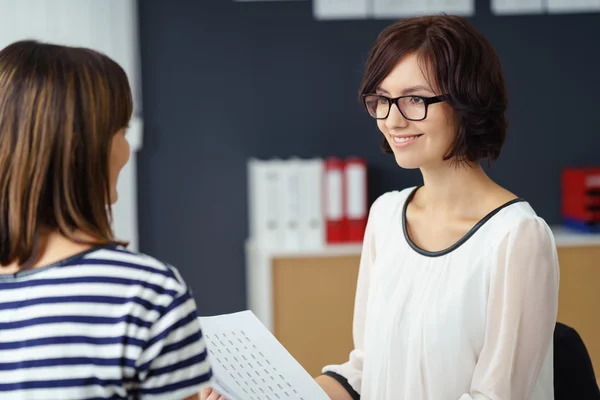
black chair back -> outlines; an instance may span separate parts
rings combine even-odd
[[[600,400],[600,391],[593,368],[591,359],[582,339],[574,329],[561,323],[557,323],[555,328],[554,337],[554,378],[555,400]]]

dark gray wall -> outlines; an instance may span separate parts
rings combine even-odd
[[[383,192],[416,184],[421,180],[418,171],[404,171],[379,151],[379,135],[374,124],[362,111],[355,99],[365,56],[379,31],[392,21],[354,21],[320,22],[313,20],[310,1],[236,3],[231,0],[143,0],[139,2],[145,129],[144,146],[139,159],[140,249],[177,266],[193,288],[201,314],[232,312],[245,308],[245,281],[243,243],[247,236],[246,161],[249,157],[357,155],[369,160],[371,200]],[[471,20],[493,42],[503,59],[510,96],[510,133],[501,159],[490,172],[497,181],[528,200],[549,223],[560,222],[559,175],[562,166],[599,163],[600,140],[600,51],[600,14],[496,17],[490,14],[488,0],[477,0],[477,16]]]

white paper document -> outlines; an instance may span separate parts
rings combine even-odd
[[[466,17],[475,15],[475,0],[428,0],[428,14],[440,14],[444,13],[448,14],[464,16]]]
[[[385,19],[390,18],[399,18],[427,14],[429,11],[428,5],[426,1],[412,0],[374,0],[373,11],[373,16],[376,18],[381,18]]]
[[[547,0],[547,9],[549,13],[595,13],[600,12],[600,0]]]
[[[305,0],[232,0],[235,2],[254,2],[271,1],[307,1]]]
[[[475,7],[474,0],[373,0],[373,16],[376,18],[398,18],[415,16],[429,14],[440,14],[444,13],[465,16],[472,16],[475,12]]]
[[[318,20],[355,19],[365,19],[369,17],[370,7],[371,0],[313,0],[313,16]]]
[[[491,10],[493,14],[500,15],[534,14],[541,14],[545,12],[545,5],[544,7],[545,0],[491,0]]]
[[[251,311],[235,313],[211,317],[201,317],[200,321],[209,353],[209,358],[213,368],[214,380],[213,388],[230,400],[328,400],[329,398],[313,379],[265,327]]]

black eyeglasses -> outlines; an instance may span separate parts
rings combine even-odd
[[[365,94],[363,97],[363,103],[369,115],[376,119],[386,119],[389,115],[392,104],[395,104],[404,118],[411,121],[420,121],[426,119],[429,104],[439,103],[446,100],[446,96],[442,95],[429,97],[410,95],[391,98],[382,95],[372,94]]]

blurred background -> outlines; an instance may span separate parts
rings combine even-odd
[[[383,192],[420,184],[420,172],[399,169],[393,158],[380,152],[380,133],[356,99],[367,53],[381,30],[398,18],[370,14],[348,18],[316,18],[313,1],[139,0],[0,0],[2,46],[25,37],[98,48],[121,63],[130,75],[137,105],[130,140],[135,141],[133,160],[119,183],[121,196],[116,209],[117,232],[133,241],[134,248],[177,266],[193,290],[201,315],[228,313],[250,308],[253,287],[267,288],[268,327],[276,326],[276,317],[287,313],[274,304],[273,296],[294,290],[294,285],[306,281],[314,293],[323,284],[323,296],[337,296],[326,287],[344,287],[343,321],[339,322],[348,338],[355,273],[344,274],[346,264],[355,264],[359,250],[352,246],[325,254],[338,262],[329,275],[320,274],[320,253],[302,254],[283,266],[285,254],[249,251],[248,159],[359,157],[367,163],[368,205]],[[500,159],[488,171],[497,182],[526,199],[551,226],[561,226],[561,174],[564,168],[591,167],[600,165],[600,119],[598,91],[600,87],[600,2],[587,1],[588,9],[553,12],[543,9],[520,12],[497,14],[491,0],[474,0],[470,21],[490,40],[500,54],[508,86],[510,131]],[[597,292],[600,240],[591,233],[579,241],[581,236],[565,236],[574,268],[587,268],[570,276],[563,271],[567,287],[586,296],[569,302],[575,313],[564,317],[591,338],[599,328],[581,309],[600,306]],[[270,263],[267,282],[248,284],[252,263]],[[305,265],[319,269],[306,279],[276,271],[279,264],[284,272]],[[284,290],[275,286],[279,276],[289,280],[290,287]],[[299,299],[290,299],[289,314],[300,315],[294,308]],[[332,7],[343,11],[344,1],[336,1]],[[348,1],[350,15],[358,2]],[[586,293],[577,279],[590,285]],[[281,328],[280,340],[285,341],[285,328]],[[303,344],[293,354],[299,359]],[[594,348],[600,360],[600,342]]]
[[[268,157],[362,156],[369,164],[369,201],[384,192],[420,183],[419,172],[399,169],[393,158],[380,153],[380,133],[356,100],[365,58],[377,35],[391,20],[316,21],[310,1],[237,2],[226,0],[179,1],[143,0],[138,4],[144,114],[144,144],[138,164],[140,249],[176,265],[193,286],[200,311],[208,314],[230,312],[246,308],[244,242],[248,236],[246,164],[249,157]],[[500,159],[489,171],[493,179],[528,200],[549,225],[560,223],[560,168],[600,163],[599,104],[600,72],[600,14],[493,16],[489,0],[475,0],[476,14],[471,20],[495,46],[503,62],[509,94],[510,131]]]

